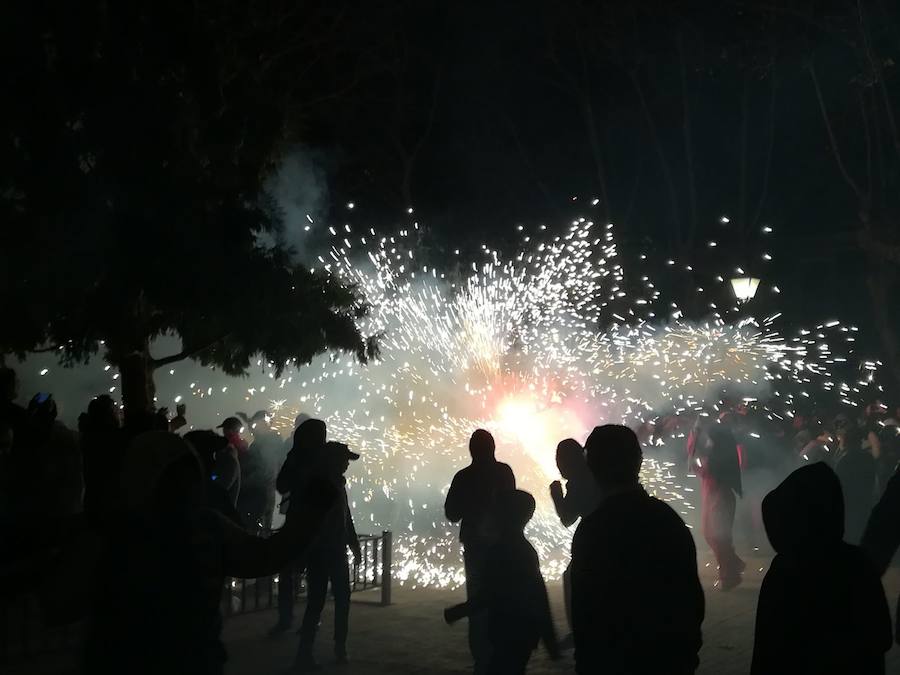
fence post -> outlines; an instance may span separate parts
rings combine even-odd
[[[391,605],[392,560],[392,531],[383,531],[382,536],[382,551],[381,606]]]

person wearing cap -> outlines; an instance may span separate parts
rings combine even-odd
[[[217,428],[221,429],[228,443],[222,451],[217,453],[215,471],[213,478],[222,488],[226,493],[231,503],[236,509],[241,488],[241,468],[239,459],[240,451],[246,448],[246,444],[241,435],[244,426],[238,417],[228,417]]]
[[[460,540],[463,545],[463,553],[466,578],[466,592],[469,599],[480,595],[483,590],[487,552],[492,542],[489,519],[490,511],[499,495],[516,489],[515,477],[510,466],[495,459],[495,442],[493,436],[485,429],[477,429],[470,438],[469,448],[472,459],[471,464],[457,472],[452,481],[445,502],[445,515],[450,522],[460,522]],[[468,639],[476,673],[486,672],[490,661],[491,646],[488,633],[487,613],[483,611],[472,611],[468,617]]]
[[[348,630],[351,592],[347,551],[349,547],[357,566],[361,559],[361,551],[347,496],[345,474],[349,467],[349,462],[359,459],[360,455],[351,451],[347,444],[331,441],[325,444],[323,452],[312,473],[330,482],[338,490],[338,498],[326,516],[318,536],[309,549],[307,559],[307,603],[300,631],[300,641],[295,665],[298,671],[305,672],[319,668],[313,655],[313,647],[330,583],[334,600],[334,652],[336,663],[341,664],[348,662],[346,645]]]
[[[595,511],[583,519],[574,535],[572,551],[572,608],[576,672],[615,675],[686,675],[695,672],[702,640],[701,627],[704,616],[704,597],[697,571],[696,550],[690,531],[675,511],[664,502],[647,494],[638,479],[643,455],[635,432],[621,425],[596,426],[585,443],[587,462],[599,485],[603,500]]]
[[[113,528],[96,572],[85,646],[84,672],[96,675],[127,673],[131,675],[222,675],[227,654],[221,641],[222,620],[220,605],[226,577],[252,578],[272,574],[311,544],[337,495],[335,489],[325,481],[312,481],[294,504],[294,518],[279,532],[268,538],[256,538],[205,505],[203,476],[198,457],[187,441],[166,431],[145,432],[133,440],[126,452],[122,475],[126,510],[118,527]]]

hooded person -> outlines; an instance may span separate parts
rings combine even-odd
[[[275,484],[277,490],[282,496],[280,509],[285,515],[285,523],[292,519],[293,500],[295,496],[302,497],[306,485],[321,462],[327,437],[327,428],[325,422],[306,416],[294,430],[292,447],[278,473]],[[306,566],[306,560],[301,557],[291,561],[279,572],[279,582],[278,603],[279,617],[277,622],[269,631],[269,635],[273,637],[282,634],[290,628],[293,622],[293,614],[298,580]]]
[[[763,520],[771,544],[776,554],[760,588],[751,674],[756,675],[846,675],[879,675],[885,672],[884,655],[892,643],[889,611],[877,570],[860,548],[843,542],[844,507],[840,484],[833,470],[824,463],[816,463],[795,471],[764,498],[762,505]]]
[[[360,455],[351,451],[346,444],[328,440],[312,473],[333,485],[338,492],[338,497],[321,526],[319,535],[309,548],[306,559],[308,592],[307,603],[300,631],[300,639],[295,665],[296,669],[301,672],[319,669],[313,654],[313,648],[330,583],[334,602],[334,653],[337,664],[347,663],[347,650],[346,645],[348,633],[351,590],[347,551],[351,551],[357,566],[361,559],[361,550],[347,496],[345,475],[351,461],[359,460]]]
[[[559,651],[546,588],[541,572],[537,552],[524,535],[524,528],[534,515],[536,505],[533,496],[519,489],[499,494],[494,509],[494,515],[497,525],[497,538],[491,545],[485,570],[486,581],[480,594],[459,605],[447,609],[444,613],[445,620],[451,624],[475,611],[486,610],[488,614],[488,632],[492,648],[488,672],[512,675],[525,672],[532,653],[542,640],[552,659],[558,658]]]
[[[267,539],[253,537],[205,505],[202,474],[198,458],[188,443],[172,433],[157,431],[138,435],[126,451],[122,477],[127,511],[107,543],[96,572],[85,650],[84,672],[96,675],[127,672],[132,674],[221,675],[227,655],[221,642],[220,602],[226,577],[254,577],[272,574],[289,559],[300,554],[312,540],[335,498],[334,488],[320,481],[312,484],[295,506],[297,517],[280,532]]]
[[[493,436],[485,429],[476,429],[469,440],[469,449],[472,460],[471,464],[457,472],[452,480],[445,501],[445,515],[450,522],[460,522],[460,540],[463,545],[467,597],[471,599],[481,594],[485,582],[484,575],[488,552],[492,537],[489,515],[496,499],[503,493],[515,490],[516,486],[515,476],[510,466],[495,459],[495,442]],[[486,611],[474,611],[468,615],[469,644],[476,675],[487,671],[490,661],[491,647],[488,632],[487,615]]]

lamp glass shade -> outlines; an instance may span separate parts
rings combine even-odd
[[[760,282],[759,278],[745,277],[735,278],[730,280],[733,292],[736,298],[739,303],[744,303],[752,299],[755,295]]]

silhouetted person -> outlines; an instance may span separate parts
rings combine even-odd
[[[195,430],[187,433],[183,437],[195,451],[199,459],[205,487],[205,498],[206,506],[224,516],[237,525],[243,528],[244,524],[243,520],[219,481],[213,479],[216,475],[216,458],[228,445],[227,439],[211,430]]]
[[[126,441],[122,432],[116,403],[110,396],[103,394],[95,398],[89,403],[87,411],[79,416],[79,437],[83,461],[84,485],[84,510],[93,525],[98,526],[108,525],[116,510],[121,507],[120,477]]]
[[[240,413],[253,437],[253,441],[239,457],[241,468],[241,491],[238,501],[238,510],[249,527],[264,531],[270,529],[275,503],[275,478],[276,468],[273,464],[282,444],[282,439],[268,426],[268,417],[264,411],[259,411],[248,419]]]
[[[841,435],[841,456],[835,469],[843,491],[845,513],[844,538],[848,543],[859,544],[875,500],[876,478],[876,463],[869,451],[862,449],[862,433],[855,427],[850,427]]]
[[[241,436],[243,425],[237,417],[228,417],[217,427],[222,429],[223,435],[228,442],[224,449],[216,455],[216,468],[214,476],[214,480],[218,481],[227,495],[232,504],[236,509],[241,487],[241,469],[239,457],[242,451],[246,449],[246,443]]]
[[[495,443],[491,433],[479,428],[470,437],[469,448],[473,463],[456,473],[452,481],[445,502],[445,515],[450,522],[460,522],[460,540],[463,545],[467,598],[472,599],[484,590],[487,553],[493,538],[488,517],[498,495],[516,489],[515,478],[511,468],[495,459]],[[476,674],[486,672],[490,659],[490,643],[488,635],[486,611],[472,611],[468,617],[468,633],[470,650],[473,657]]]
[[[705,429],[699,426],[695,427],[688,440],[689,455],[694,463],[694,469],[701,479],[702,500],[701,505],[702,532],[716,559],[718,567],[718,579],[715,586],[720,590],[729,590],[740,584],[746,564],[736,554],[733,542],[733,529],[736,507],[736,497],[742,495],[741,471],[737,444],[731,429],[729,417],[724,415],[718,423],[711,424]]]
[[[333,441],[326,443],[320,466],[312,470],[314,475],[322,474],[323,478],[335,486],[339,496],[321,525],[319,534],[308,549],[307,558],[307,602],[302,624],[296,666],[299,671],[304,672],[319,668],[313,656],[313,647],[330,583],[335,606],[334,629],[334,653],[337,664],[347,663],[346,643],[347,639],[351,594],[347,553],[349,547],[357,565],[361,559],[361,550],[347,499],[345,474],[351,460],[359,460],[359,454],[350,451],[347,445]]]
[[[559,443],[556,450],[556,463],[561,476],[566,482],[566,491],[564,495],[561,481],[553,481],[550,485],[550,493],[558,516],[565,527],[569,527],[579,519],[593,512],[599,504],[600,498],[599,488],[587,464],[582,446],[575,440],[570,438]],[[564,602],[567,620],[571,628],[572,621],[571,608],[571,573],[568,566],[563,575]]]
[[[702,643],[701,625],[704,617],[704,597],[697,573],[695,545],[688,529],[679,516],[667,504],[645,492],[638,479],[643,455],[635,433],[620,424],[596,427],[585,442],[587,460],[600,488],[602,500],[598,508],[581,522],[574,536],[571,568],[573,592],[572,601],[576,672],[616,675],[676,675],[693,673],[698,665],[698,653]]]
[[[0,424],[11,430],[14,442],[16,436],[21,434],[27,423],[27,411],[15,402],[19,394],[19,380],[15,370],[4,366],[0,366]]]
[[[754,649],[751,673],[755,675],[845,675],[850,673],[864,675],[884,673],[884,654],[891,646],[891,627],[887,604],[876,568],[860,549],[843,541],[844,510],[840,484],[833,470],[820,462],[796,470],[762,500],[763,519],[771,545],[777,553],[763,581],[758,601]]]
[[[461,604],[447,609],[444,614],[447,622],[452,623],[475,612],[486,611],[491,652],[487,673],[509,675],[523,673],[534,650],[542,640],[552,658],[558,658],[559,652],[550,607],[537,553],[522,532],[535,512],[535,499],[527,492],[516,490],[499,494],[494,508],[498,537],[489,547],[484,573],[485,582],[480,593]]]
[[[327,428],[322,420],[306,418],[296,429],[293,436],[293,444],[276,478],[276,489],[282,496],[282,507],[288,523],[291,519],[293,497],[302,495],[315,467],[320,460],[326,441]],[[279,618],[277,624],[270,629],[270,635],[278,635],[289,629],[293,621],[293,612],[295,601],[296,581],[305,569],[306,564],[305,557],[288,562],[279,573],[279,583],[278,602]]]
[[[305,503],[295,504],[298,516],[281,532],[267,539],[250,536],[225,518],[204,506],[203,481],[198,459],[186,441],[168,432],[148,432],[136,438],[126,453],[123,480],[127,487],[127,515],[111,540],[96,577],[96,597],[86,647],[85,674],[221,674],[226,655],[220,640],[221,624],[220,605],[225,576],[256,577],[271,574],[287,560],[299,554],[312,541],[326,512],[336,498],[332,487],[320,484],[307,492]]]
[[[883,576],[889,567],[894,556],[900,546],[900,468],[889,481],[881,498],[873,509],[862,540],[861,546],[874,564],[878,574]],[[895,639],[900,645],[900,602],[898,602],[898,613],[895,625]]]

